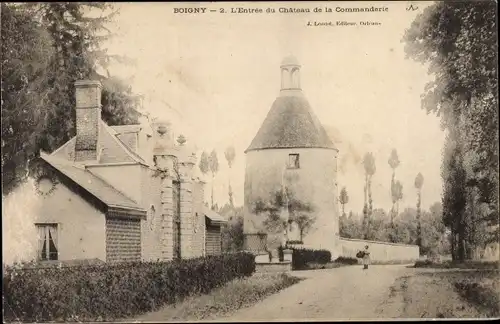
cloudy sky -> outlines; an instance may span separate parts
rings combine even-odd
[[[216,149],[219,155],[220,171],[214,183],[216,200],[221,204],[227,202],[227,182],[230,175],[236,204],[243,204],[244,153],[280,90],[280,61],[291,53],[302,63],[301,78],[302,88],[314,111],[339,144],[339,188],[345,185],[351,198],[346,210],[360,212],[362,208],[364,179],[361,158],[366,151],[373,151],[377,168],[372,187],[375,207],[390,208],[390,168],[387,162],[391,149],[396,147],[401,161],[396,177],[404,184],[404,199],[401,206],[415,206],[414,178],[419,171],[425,178],[422,200],[424,209],[440,199],[442,188],[440,176],[441,152],[445,134],[439,129],[439,118],[420,109],[420,95],[430,78],[426,67],[405,58],[402,36],[418,13],[431,3],[413,2],[418,11],[406,11],[407,2],[367,2],[295,3],[228,4],[118,3],[121,12],[111,27],[118,35],[108,46],[110,52],[125,54],[137,61],[134,67],[114,66],[111,73],[124,77],[132,77],[133,90],[145,95],[144,109],[153,115],[171,121],[177,134],[183,133],[192,146],[209,151]],[[369,6],[388,7],[388,12],[376,13],[242,14],[217,13],[195,14],[173,14],[173,7],[207,7],[212,9],[236,7],[259,8],[310,8]],[[307,26],[308,21],[355,21],[358,26],[313,27]],[[237,149],[235,163],[230,173],[224,158],[224,149],[231,144]],[[360,26],[359,21],[381,22],[380,26]]]

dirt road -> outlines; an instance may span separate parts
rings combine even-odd
[[[258,304],[249,308],[239,310],[231,316],[220,320],[243,321],[296,321],[312,319],[317,320],[338,320],[384,318],[396,318],[401,317],[403,309],[403,301],[391,295],[391,288],[397,279],[407,275],[411,275],[414,270],[401,265],[381,266],[376,265],[365,271],[359,266],[300,272],[293,272],[293,275],[302,276],[308,279],[267,298]]]

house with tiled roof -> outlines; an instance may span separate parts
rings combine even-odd
[[[184,143],[175,143],[170,125],[166,123],[145,123],[136,125],[108,126],[101,118],[101,84],[95,81],[77,81],[76,86],[76,135],[62,146],[50,154],[42,152],[32,175],[34,179],[33,194],[39,202],[33,213],[33,224],[39,236],[32,238],[38,260],[78,260],[97,259],[107,262],[166,260],[195,257],[221,253],[220,229],[227,220],[204,206],[204,182],[197,177],[195,172],[196,156]]]

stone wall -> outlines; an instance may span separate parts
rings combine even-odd
[[[193,205],[193,213],[192,217],[193,225],[193,235],[191,249],[192,249],[191,253],[193,257],[199,257],[205,255],[205,236],[206,226],[205,217],[202,208],[203,208],[204,190],[204,182],[195,182],[193,185],[193,199],[192,197]]]
[[[161,193],[161,207],[160,218],[161,216],[160,226],[161,234],[159,248],[161,251],[161,260],[171,260],[173,257],[173,242],[172,238],[173,232],[173,213],[172,180],[168,178],[162,180]]]
[[[141,179],[141,185],[142,199],[141,204],[147,211],[147,215],[146,219],[141,221],[142,242],[142,259],[145,261],[154,261],[162,258],[162,246],[164,238],[163,235],[162,211],[161,196],[162,189],[161,184],[161,178],[153,176],[154,171],[145,166],[141,166],[142,170]]]
[[[181,237],[181,254],[182,258],[192,258],[192,239],[194,230],[193,229],[193,223],[192,219],[193,215],[192,211],[192,197],[193,189],[192,182],[186,179],[181,182],[180,190],[181,190],[180,194],[181,218],[181,229],[180,233]]]
[[[291,261],[286,261],[284,262],[274,262],[256,263],[256,273],[272,273],[287,272],[292,270],[292,265]]]
[[[340,238],[338,245],[338,249],[340,256],[347,257],[356,258],[356,253],[361,250],[364,250],[365,246],[369,245],[370,256],[372,261],[415,261],[419,259],[419,247],[415,245],[410,245],[382,242],[363,240]]]

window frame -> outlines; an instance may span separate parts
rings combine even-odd
[[[37,260],[42,261],[59,261],[59,256],[60,250],[59,229],[60,227],[58,223],[34,223],[37,231],[37,244],[38,242],[37,251]],[[55,252],[50,252],[50,244],[51,240],[55,248]],[[53,234],[55,233],[55,241],[50,232],[50,228],[54,229]],[[43,230],[45,236],[43,240],[40,234]],[[42,258],[43,254],[45,254],[46,258]],[[45,244],[41,243],[45,239]],[[50,258],[55,255],[55,258]],[[43,250],[45,246],[45,251]]]
[[[289,157],[288,161],[288,165],[287,168],[290,169],[300,169],[300,154],[298,153],[291,153],[287,156]],[[292,157],[295,157],[294,161],[293,159],[292,161]]]

